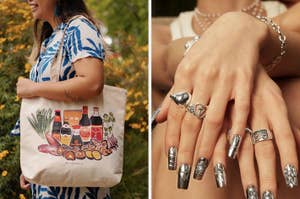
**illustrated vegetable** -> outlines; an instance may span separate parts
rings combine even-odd
[[[36,111],[36,115],[35,116],[32,112],[31,115],[31,117],[27,117],[28,120],[31,125],[35,130],[41,138],[45,139],[45,134],[50,131],[50,127],[51,123],[54,118],[54,116],[52,116],[52,109],[48,108],[50,109],[39,109]]]

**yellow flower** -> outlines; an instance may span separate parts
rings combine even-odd
[[[16,95],[15,100],[15,102],[18,102],[20,100],[19,96]]]
[[[5,169],[2,173],[3,178],[4,177],[7,176],[8,173]]]
[[[5,105],[1,104],[0,105],[0,111],[4,109],[5,107]]]
[[[26,73],[30,72],[31,68],[31,64],[27,63],[25,65],[25,73]]]
[[[23,194],[19,194],[19,199],[26,199],[26,198]]]

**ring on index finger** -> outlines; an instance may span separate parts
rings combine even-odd
[[[178,105],[182,105],[186,107],[189,103],[191,99],[191,94],[188,92],[183,91],[185,92],[181,92],[175,93],[170,95],[170,98]]]

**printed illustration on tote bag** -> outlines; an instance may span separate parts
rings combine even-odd
[[[47,140],[48,144],[42,144],[38,146],[38,151],[56,156],[61,156],[68,160],[81,160],[85,159],[96,160],[101,160],[103,156],[107,156],[114,152],[112,151],[118,149],[118,141],[113,133],[113,127],[115,120],[113,113],[104,113],[101,118],[98,107],[93,107],[93,112],[90,118],[88,114],[88,106],[83,106],[82,110],[62,110],[42,109],[38,109],[35,114],[31,113],[27,118],[30,124],[41,138]]]

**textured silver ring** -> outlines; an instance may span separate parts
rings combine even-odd
[[[255,144],[259,142],[270,140],[272,139],[272,135],[271,132],[266,129],[262,129],[252,132],[251,137],[252,139],[252,143]]]
[[[186,110],[195,116],[199,119],[203,119],[205,117],[206,109],[207,111],[207,106],[199,103],[195,104],[189,104],[186,106]]]

